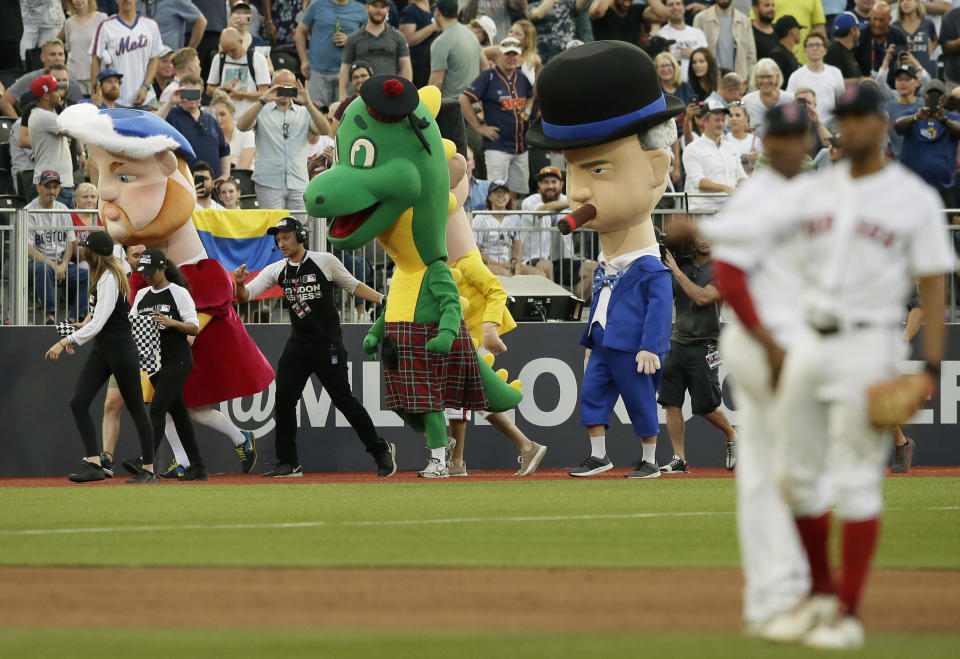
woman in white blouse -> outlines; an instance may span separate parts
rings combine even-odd
[[[218,121],[226,141],[230,146],[230,159],[232,167],[249,171],[253,168],[255,149],[255,136],[253,131],[241,131],[236,128],[235,115],[235,105],[225,92],[218,90],[213,95],[210,105],[210,112]]]

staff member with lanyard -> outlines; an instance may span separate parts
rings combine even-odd
[[[384,296],[358,281],[334,255],[305,250],[306,230],[298,220],[288,216],[268,230],[285,258],[267,266],[246,286],[248,275],[245,264],[234,272],[236,299],[242,303],[279,284],[288,305],[292,331],[278,363],[275,413],[277,468],[263,474],[264,477],[301,477],[303,473],[296,450],[296,409],[302,392],[311,374],[315,373],[337,409],[344,415],[376,462],[379,476],[388,477],[396,473],[395,445],[380,438],[367,411],[353,394],[347,376],[347,353],[343,345],[339,316],[332,297],[333,287],[337,286],[355,297],[382,304]]]
[[[207,475],[200,455],[194,430],[182,392],[183,386],[192,369],[193,359],[189,337],[199,334],[199,322],[194,301],[188,290],[189,284],[174,264],[167,261],[163,252],[157,248],[149,248],[142,253],[137,269],[148,285],[137,292],[133,306],[136,314],[152,314],[160,328],[160,370],[150,377],[154,390],[149,413],[153,431],[153,444],[155,453],[164,437],[166,413],[170,414],[178,435],[189,460],[189,464],[178,478],[183,481],[207,480]],[[174,466],[170,471],[171,476],[179,473]]]
[[[80,374],[70,406],[86,452],[80,471],[68,477],[73,482],[101,481],[106,477],[100,458],[93,421],[89,409],[94,398],[112,373],[135,424],[141,445],[143,464],[139,472],[125,482],[132,483],[156,483],[153,466],[154,447],[151,427],[142,396],[138,353],[131,331],[129,295],[130,288],[121,263],[113,256],[114,242],[108,233],[97,230],[78,244],[85,249],[85,257],[90,269],[90,281],[96,287],[90,298],[92,312],[74,334],[57,342],[47,351],[45,358],[56,362],[64,350],[73,355],[75,347],[94,339],[94,345]]]

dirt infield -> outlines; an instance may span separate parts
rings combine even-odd
[[[61,568],[0,567],[0,582],[11,596],[0,598],[0,618],[5,626],[91,626],[280,627],[284,626],[581,630],[738,630],[739,624],[741,573],[731,570],[559,570],[431,569]],[[871,576],[863,613],[867,627],[876,631],[956,631],[960,613],[960,571],[878,571]]]
[[[338,472],[334,473],[307,473],[301,478],[288,478],[266,479],[257,474],[221,474],[211,475],[208,481],[190,484],[243,485],[276,483],[291,484],[354,483],[385,482],[374,474],[361,472]],[[565,469],[542,469],[530,476],[522,478],[515,477],[511,471],[499,470],[482,471],[471,470],[467,479],[453,478],[443,482],[451,483],[509,481],[560,480],[573,481]],[[0,478],[0,487],[55,487],[62,486],[85,487],[99,487],[123,485],[128,475],[118,468],[117,477],[100,482],[77,485],[62,477],[14,478]],[[924,477],[960,477],[960,466],[926,467],[913,467],[908,474],[892,474],[888,472],[888,476],[897,478]],[[695,468],[689,473],[663,477],[663,481],[703,478],[734,478],[734,473],[722,468]],[[400,471],[389,482],[424,482],[415,471]],[[590,480],[622,479],[630,469],[619,468],[594,476]],[[161,485],[174,486],[174,482],[160,480]],[[645,481],[651,485],[655,482]]]

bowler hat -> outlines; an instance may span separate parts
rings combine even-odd
[[[592,42],[560,53],[544,66],[536,81],[536,94],[539,99],[542,116],[528,129],[527,140],[533,146],[557,150],[586,147],[611,142],[631,135],[640,134],[680,114],[684,109],[683,101],[675,97],[663,94],[653,61],[643,50],[629,43],[609,40]]]

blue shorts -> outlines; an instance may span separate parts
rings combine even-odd
[[[662,376],[662,368],[652,375],[637,373],[636,353],[622,351],[598,346],[593,349],[584,375],[580,401],[581,425],[586,426],[602,425],[609,426],[609,419],[618,397],[622,397],[636,435],[640,437],[657,436],[660,428],[656,395]],[[598,343],[602,335],[599,326],[593,330],[594,340]],[[662,365],[665,355],[661,353],[659,357]]]

